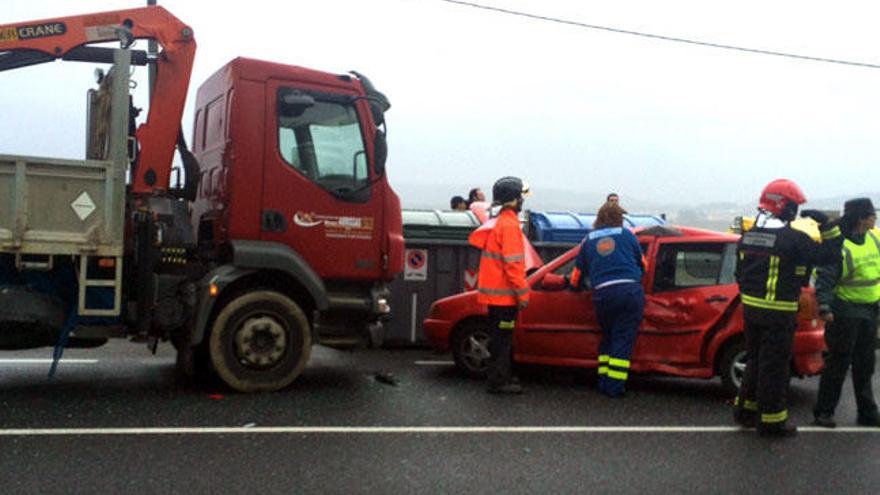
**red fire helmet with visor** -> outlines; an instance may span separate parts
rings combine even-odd
[[[780,219],[786,221],[792,221],[796,216],[799,205],[806,203],[806,198],[803,192],[797,184],[790,180],[784,179],[777,179],[766,185],[761,194],[759,202],[759,208],[768,212]]]

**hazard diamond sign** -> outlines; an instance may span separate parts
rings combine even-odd
[[[427,280],[427,269],[428,253],[426,249],[407,249],[405,252],[405,265],[404,280],[411,281],[423,281]]]

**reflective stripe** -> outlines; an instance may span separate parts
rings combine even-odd
[[[737,396],[734,402],[734,406],[738,407],[741,405],[744,410],[753,411],[757,411],[757,402],[749,400],[744,400],[740,398],[742,397]]]
[[[598,357],[598,361],[601,363],[606,363],[609,361],[610,357],[609,355],[599,355]]]
[[[607,373],[608,378],[624,381],[627,380],[628,374],[627,372],[623,372],[614,370],[613,369],[609,369]]]
[[[498,289],[482,288],[478,288],[478,292],[489,295],[498,295],[502,296],[506,295],[513,296],[519,295],[523,295],[528,293],[528,288],[520,289],[516,290],[512,289]]]
[[[788,417],[788,413],[787,409],[780,412],[771,414],[765,413],[761,415],[761,421],[764,423],[778,423],[786,421]]]
[[[609,365],[612,366],[619,368],[629,368],[630,366],[630,361],[622,359],[614,358],[613,357],[609,359]]]
[[[507,321],[503,320],[498,322],[498,328],[503,329],[511,329],[515,328],[515,320],[513,320]]]
[[[615,279],[617,280],[612,280],[599,284],[594,287],[594,290],[602,289],[603,288],[614,285],[630,283],[637,283],[637,281],[629,279]]]
[[[873,287],[880,284],[880,278],[876,279],[870,280],[850,280],[839,282],[837,286],[846,287]]]
[[[482,257],[505,262],[512,262],[522,260],[525,258],[524,254],[519,254],[504,256],[502,254],[483,250],[482,253]]]
[[[795,275],[802,276],[806,275],[807,271],[807,267],[805,266],[796,266],[795,269]]]
[[[838,226],[836,226],[831,229],[826,231],[821,231],[820,234],[822,240],[829,240],[840,236],[841,232]]]
[[[844,280],[853,278],[855,274],[855,266],[853,256],[851,251],[846,245],[842,248],[845,264],[845,268],[843,276],[842,275],[841,280]]]
[[[598,369],[598,374],[601,375],[607,375],[609,370],[607,366],[600,366]]]
[[[779,271],[779,262],[780,260],[778,256],[771,256],[769,262],[768,278],[766,288],[765,300],[770,301],[775,301],[776,295],[776,285],[778,281]]]
[[[742,303],[749,306],[772,310],[794,312],[798,311],[798,301],[769,301],[765,299],[755,297],[745,294],[741,294]]]

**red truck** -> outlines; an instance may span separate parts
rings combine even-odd
[[[632,358],[632,371],[705,379],[720,376],[726,390],[732,394],[738,389],[745,364],[742,306],[734,278],[736,244],[740,236],[684,227],[659,226],[635,230],[647,261],[647,267],[643,283],[646,295],[644,318],[638,334]],[[579,247],[574,247],[527,277],[532,290],[530,305],[520,313],[514,334],[513,359],[517,363],[589,368],[597,367],[598,346],[601,333],[592,304],[590,291],[575,291],[567,287],[563,277],[571,272]],[[452,351],[457,366],[467,376],[478,377],[484,376],[488,354],[487,310],[476,302],[476,291],[436,300],[423,324],[425,333],[434,347],[441,351]],[[820,373],[823,365],[824,325],[818,314],[814,291],[809,287],[803,289],[794,349],[793,374],[806,377]]]
[[[389,313],[387,284],[404,268],[400,201],[387,181],[384,118],[390,102],[361,73],[329,74],[294,66],[237,58],[219,70],[199,88],[190,151],[180,126],[196,45],[193,30],[161,7],[150,7],[0,25],[0,72],[57,60],[111,64],[98,74],[99,88],[89,91],[87,157],[77,160],[0,155],[0,345],[4,350],[56,345],[56,359],[64,347],[99,346],[114,336],[149,342],[171,341],[177,349],[179,366],[191,373],[215,373],[233,388],[244,392],[277,390],[291,383],[303,369],[314,343],[346,348],[380,341],[382,320]],[[129,74],[131,66],[148,66],[151,82],[149,111],[143,124],[134,121],[140,110],[131,106]],[[136,51],[132,44],[141,38],[156,42],[162,51]],[[183,172],[172,182],[174,148],[180,153]]]

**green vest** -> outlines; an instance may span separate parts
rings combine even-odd
[[[842,251],[843,256],[841,277],[833,291],[837,297],[849,302],[863,304],[872,304],[880,301],[880,241],[874,233],[869,231],[865,237],[865,242],[861,245],[856,244],[848,239],[844,240]]]

